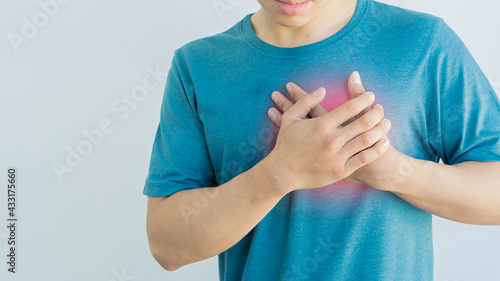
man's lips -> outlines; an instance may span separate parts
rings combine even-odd
[[[277,0],[277,1],[288,4],[293,5],[295,5],[303,3],[308,1],[310,0],[299,1],[301,2],[297,1],[285,1]]]
[[[289,1],[287,2],[279,0],[275,0],[276,5],[279,11],[284,14],[290,16],[296,16],[302,14],[306,9],[307,8],[311,1],[309,0],[304,1],[300,2],[296,1]]]

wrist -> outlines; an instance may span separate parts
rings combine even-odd
[[[402,172],[400,167],[406,167],[407,160],[406,155],[398,151],[390,145],[386,152],[378,159],[376,161],[361,168],[349,177],[349,182],[360,183],[368,185],[383,191],[391,191],[399,185],[404,178],[400,175]]]
[[[420,166],[425,163],[425,161],[411,157],[400,152],[394,149],[392,153],[389,158],[389,162],[386,169],[388,174],[380,184],[383,188],[383,190],[392,192],[397,193],[403,192],[405,187],[408,185],[408,181],[414,176]]]
[[[282,160],[276,159],[270,154],[257,164],[258,168],[258,173],[261,178],[265,180],[271,190],[271,193],[276,194],[283,196],[294,190],[298,189],[298,182],[292,178],[285,165]]]

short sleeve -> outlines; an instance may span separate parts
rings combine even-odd
[[[499,99],[493,88],[465,45],[454,31],[441,19],[436,28],[434,40],[431,48],[428,69],[429,78],[431,82],[431,95],[436,97],[437,105],[429,111],[428,124],[431,144],[435,149],[438,156],[442,159],[443,163],[451,165],[466,161],[500,161],[500,104]]]
[[[158,197],[171,195],[182,190],[213,186],[213,171],[204,135],[203,125],[197,113],[193,84],[186,70],[184,74],[178,62],[176,50],[168,74],[161,107],[160,120],[154,140],[148,172],[143,191],[143,195]]]

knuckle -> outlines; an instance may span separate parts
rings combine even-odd
[[[370,162],[370,158],[369,154],[365,151],[364,151],[360,153],[360,159],[362,164],[368,164]]]
[[[333,171],[334,177],[339,178],[344,178],[346,175],[346,170],[344,166],[343,165],[339,165],[339,166],[334,168]]]
[[[363,145],[367,147],[373,144],[372,142],[372,138],[370,134],[363,134],[362,137],[362,141]]]
[[[364,130],[368,130],[370,129],[372,124],[370,123],[372,123],[370,118],[365,116],[361,118],[361,125]]]
[[[316,122],[314,126],[314,130],[317,132],[321,133],[325,133],[327,132],[329,128],[329,124],[326,122],[317,120],[320,122]]]
[[[279,99],[275,102],[277,106],[281,109],[283,109],[284,104],[283,103],[281,99]]]
[[[347,111],[351,114],[356,114],[358,112],[356,104],[352,99],[351,101],[347,102],[346,108],[347,106]]]
[[[339,137],[336,135],[332,135],[328,137],[326,143],[327,149],[335,149],[339,143]]]

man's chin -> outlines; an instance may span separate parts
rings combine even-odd
[[[303,15],[299,16],[288,16],[280,14],[279,14],[275,16],[275,22],[284,27],[293,28],[298,28],[303,26],[309,22],[308,17]]]

